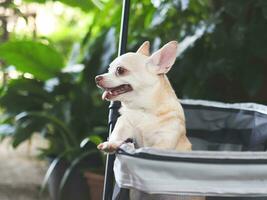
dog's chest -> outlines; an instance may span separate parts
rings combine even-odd
[[[161,123],[160,122],[160,118],[148,112],[137,110],[139,111],[128,111],[123,113],[123,114],[129,122],[133,129],[134,139],[136,140],[137,144],[139,147],[146,146],[151,146],[154,142],[155,139],[157,139],[157,133],[162,132],[163,129],[168,129],[168,125],[163,128]]]
[[[129,121],[132,126],[138,129],[143,132],[147,132],[148,130],[153,129],[154,126],[155,128],[155,123],[157,120],[157,119],[154,115],[144,111],[129,111],[125,113],[124,114]]]

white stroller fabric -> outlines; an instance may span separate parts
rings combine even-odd
[[[149,148],[134,149],[132,145],[123,145],[121,151],[117,154],[114,166],[115,178],[119,187],[124,188],[133,188],[151,194],[161,194],[211,196],[232,196],[258,197],[267,196],[267,153],[263,152],[209,152],[205,151],[185,152],[166,151]]]
[[[181,102],[185,112],[186,120],[187,134],[193,145],[193,152],[182,152],[158,150],[150,148],[145,148],[135,149],[133,145],[125,144],[117,154],[114,166],[114,170],[116,182],[120,188],[136,189],[149,194],[159,194],[220,197],[262,197],[267,199],[267,154],[266,150],[267,144],[267,106],[251,103],[227,104],[223,103],[199,100],[182,100]]]

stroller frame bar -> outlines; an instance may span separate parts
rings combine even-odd
[[[120,34],[118,52],[118,56],[122,55],[122,54],[126,53],[127,42],[128,36],[128,27],[130,8],[130,0],[123,0],[122,13],[121,23]],[[113,169],[115,157],[114,153],[113,155],[108,154],[106,160],[105,176],[103,194],[103,200],[112,200],[114,180],[114,174]],[[121,105],[120,102],[116,101],[117,102],[111,102],[109,108],[109,117],[108,121],[109,131],[109,136],[115,126],[117,119],[119,115],[118,111]]]

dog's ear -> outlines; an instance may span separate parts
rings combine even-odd
[[[150,45],[149,41],[145,41],[139,48],[137,51],[137,53],[138,53],[142,54],[146,56],[150,56]]]
[[[168,72],[170,70],[176,59],[177,52],[177,48],[178,44],[177,41],[171,41],[163,46],[163,47],[151,55],[148,60],[148,63],[152,68],[153,66],[153,70],[156,71],[157,74],[164,74]]]

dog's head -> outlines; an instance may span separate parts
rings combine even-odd
[[[147,41],[142,44],[136,53],[127,53],[123,55],[118,57],[111,63],[109,68],[108,73],[103,74],[96,76],[95,81],[96,79],[97,86],[105,90],[102,96],[104,100],[120,101],[124,102],[133,99],[137,96],[142,95],[156,84],[159,80],[159,75],[166,74],[171,68],[174,63],[176,58],[177,48],[177,41],[172,41],[168,43],[161,48],[150,56],[149,49],[149,42]]]

